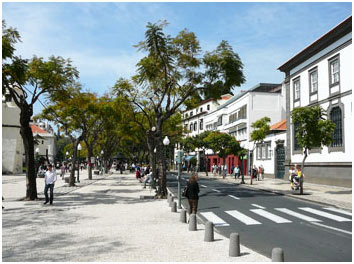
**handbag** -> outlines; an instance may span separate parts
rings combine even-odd
[[[186,185],[183,190],[182,195],[183,197],[187,197],[188,187],[187,185]]]

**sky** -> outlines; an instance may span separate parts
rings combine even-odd
[[[277,68],[352,14],[352,2],[323,2],[319,3],[307,2],[221,2],[140,2],[136,3],[124,2],[57,2],[53,3],[43,2],[2,2],[2,19],[6,20],[7,26],[16,28],[20,33],[22,42],[17,44],[15,54],[29,59],[34,55],[45,58],[53,55],[71,59],[80,73],[80,80],[84,89],[101,95],[109,90],[120,77],[129,78],[135,74],[136,64],[145,55],[132,46],[143,40],[147,22],[154,23],[165,19],[170,23],[165,29],[165,33],[175,36],[185,28],[195,33],[204,52],[214,50],[222,40],[227,40],[243,61],[246,81],[242,86],[233,90],[234,94],[253,87],[259,83],[281,83],[285,76]],[[34,110],[36,115],[43,107],[38,103]]]

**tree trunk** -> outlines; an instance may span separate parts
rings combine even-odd
[[[203,149],[203,154],[204,164],[205,168],[206,176],[208,176],[208,167],[207,164],[208,166],[205,152],[205,149]]]
[[[308,154],[307,154],[308,152],[306,147],[304,151],[304,156],[301,167],[301,171],[300,186],[300,194],[303,194],[303,189],[304,173],[304,169],[305,159],[306,161]]]
[[[72,166],[69,181],[69,187],[71,187],[75,186],[75,174],[77,158],[77,147],[80,141],[80,138],[74,139],[73,137],[72,141],[73,147],[73,153]]]
[[[25,152],[26,168],[26,200],[33,200],[38,199],[37,195],[36,178],[35,168],[34,151],[34,145],[33,134],[30,125],[30,119],[32,115],[31,107],[21,108],[20,119],[21,127],[20,132],[24,145]]]
[[[165,162],[166,156],[165,151],[165,147],[162,142],[162,138],[161,134],[157,131],[155,139],[155,143],[157,151],[156,151],[159,180],[159,188],[157,194],[158,198],[165,198],[167,197],[166,176],[166,166]],[[162,130],[157,130],[160,131]]]
[[[88,179],[91,180],[92,180],[92,170],[91,157],[93,157],[93,147],[91,146],[89,146],[86,144],[88,151],[88,164],[89,162],[88,171]]]
[[[152,181],[152,186],[154,189],[155,185],[155,181],[154,180],[159,176],[157,175],[156,174],[156,153],[154,153],[155,144],[154,143],[154,139],[151,133],[148,133],[147,138],[147,144],[149,152],[149,164],[151,165],[151,169],[153,174],[152,175],[153,183]]]

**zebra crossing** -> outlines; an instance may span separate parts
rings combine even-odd
[[[327,219],[332,220],[338,222],[349,222],[353,219],[346,217],[348,216],[352,217],[352,213],[335,208],[321,208],[324,210],[320,210],[308,207],[299,207],[295,209],[291,210],[287,208],[274,208],[275,213],[271,212],[264,207],[255,204],[251,204],[259,209],[250,209],[246,212],[241,212],[237,210],[228,210],[224,212],[243,224],[248,225],[259,225],[263,224],[262,219],[268,220],[278,224],[282,224],[291,223],[296,220],[300,219],[300,220],[309,222],[314,223],[318,223],[323,222]],[[213,222],[215,226],[230,226],[222,217],[213,212],[201,212],[200,214],[207,220]],[[336,214],[342,214],[346,216],[344,217]]]

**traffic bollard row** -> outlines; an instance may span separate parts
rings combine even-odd
[[[186,220],[186,210],[184,209],[183,208],[180,212],[180,222],[184,223],[188,222]]]
[[[197,227],[196,214],[191,214],[189,218],[189,231],[196,231],[197,229]]]
[[[284,253],[283,249],[279,248],[273,248],[272,253],[272,262],[284,262]]]
[[[214,224],[212,222],[208,221],[205,224],[205,232],[204,241],[206,242],[210,242],[214,241]]]
[[[230,236],[229,252],[229,256],[232,257],[236,257],[240,256],[240,238],[238,233],[231,233]]]
[[[172,202],[171,208],[171,212],[177,212],[177,203],[176,202]]]

